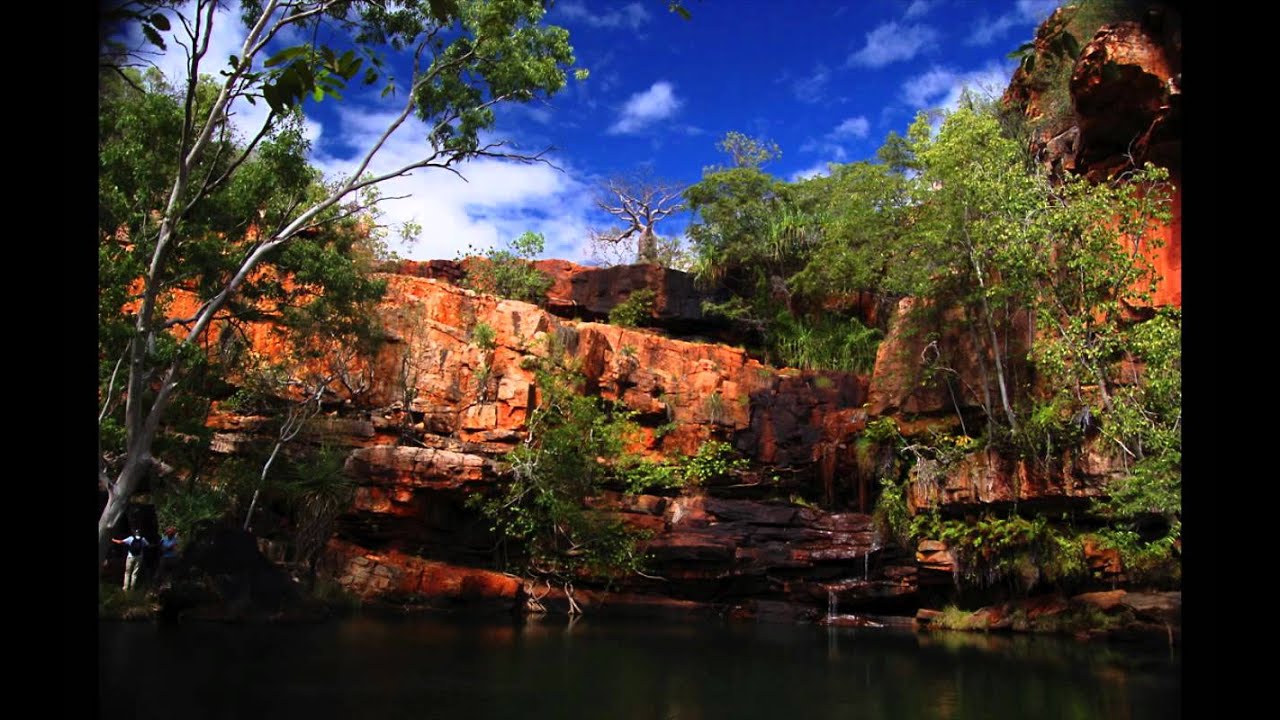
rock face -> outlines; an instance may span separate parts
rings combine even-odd
[[[571,319],[604,320],[614,308],[628,300],[636,291],[651,290],[654,294],[647,324],[682,334],[718,335],[728,330],[723,322],[708,316],[702,308],[705,301],[722,301],[727,298],[722,290],[704,291],[696,286],[692,277],[686,273],[655,265],[639,264],[602,267],[589,267],[563,260],[534,260],[534,266],[552,279],[552,283],[545,296],[545,306],[552,314]],[[399,261],[391,270],[394,274],[434,279],[457,285],[464,278],[470,258],[462,260]]]
[[[598,501],[633,525],[653,531],[653,572],[666,579],[625,583],[617,589],[630,599],[598,594],[593,602],[616,611],[720,607],[751,614],[757,601],[795,605],[788,613],[802,615],[826,606],[829,591],[845,602],[889,605],[914,593],[914,568],[910,556],[897,557],[874,538],[867,514],[824,512],[768,498],[795,492],[868,505],[867,485],[854,486],[857,461],[851,442],[866,415],[867,379],[853,374],[772,369],[732,346],[667,338],[654,332],[563,319],[533,305],[473,293],[426,274],[448,273],[448,266],[434,263],[413,266],[415,275],[391,274],[379,318],[390,342],[358,366],[362,405],[381,409],[366,416],[320,419],[301,440],[349,447],[345,469],[359,484],[352,506],[338,521],[338,537],[327,547],[323,564],[353,593],[364,598],[413,599],[421,604],[504,606],[524,603],[514,584],[478,567],[492,563],[493,537],[466,499],[502,477],[501,456],[523,440],[540,392],[528,360],[561,351],[579,365],[588,391],[635,409],[643,429],[637,449],[653,456],[693,455],[709,439],[727,440],[752,462],[752,468],[693,497],[607,496]],[[261,439],[265,419],[215,414],[215,449],[234,453]],[[653,605],[655,593],[678,603]]]
[[[1151,162],[1168,169],[1173,187],[1171,222],[1154,232],[1161,248],[1148,247],[1145,252],[1161,276],[1153,301],[1155,305],[1181,307],[1181,203],[1182,165],[1181,12],[1171,3],[1152,3],[1140,20],[1119,22],[1102,26],[1092,38],[1079,38],[1083,46],[1071,72],[1068,89],[1072,111],[1053,124],[1041,124],[1032,141],[1032,148],[1051,169],[1082,174],[1097,182],[1135,165]],[[1004,97],[1006,104],[1021,110],[1030,120],[1043,122],[1044,106],[1051,104],[1043,95],[1062,88],[1033,88],[1029,74],[1019,67]],[[1043,25],[1035,41],[1039,60],[1043,64],[1049,40],[1044,34],[1051,23]]]
[[[1071,501],[1102,496],[1106,482],[1122,472],[1121,458],[1102,452],[1103,444],[1093,439],[1078,451],[1054,458],[1053,464],[1004,457],[991,450],[970,454],[938,473],[929,461],[921,461],[913,468],[908,488],[908,506],[913,510],[929,507],[945,507],[955,511],[993,504],[1030,503],[1035,507],[1071,506]]]

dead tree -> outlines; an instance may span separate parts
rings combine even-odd
[[[662,264],[659,249],[659,237],[654,228],[659,221],[683,210],[685,206],[681,198],[683,189],[672,184],[640,176],[611,178],[602,184],[596,202],[598,208],[615,217],[620,224],[605,230],[592,230],[591,237],[593,246],[602,248],[621,245],[636,240],[636,262]]]

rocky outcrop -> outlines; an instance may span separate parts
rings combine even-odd
[[[1087,169],[1093,180],[1102,179],[1128,164],[1125,154],[1132,154],[1137,162],[1150,161],[1172,168],[1180,168],[1181,132],[1181,43],[1176,12],[1165,11],[1145,22],[1121,22],[1105,26],[1084,46],[1072,72],[1069,87],[1080,137],[1074,164]]]
[[[1072,634],[1082,638],[1103,637],[1158,638],[1172,646],[1181,641],[1181,592],[1131,592],[1117,590],[1081,594],[1070,597],[1054,594],[1022,599],[985,607],[969,612],[942,613],[923,609],[916,615],[917,627],[923,629],[972,630]]]
[[[854,374],[770,369],[743,350],[729,345],[671,339],[649,331],[561,319],[534,305],[479,295],[436,280],[390,274],[382,318],[390,341],[365,369],[370,390],[362,402],[385,409],[348,429],[355,444],[365,447],[357,459],[380,477],[424,474],[451,483],[472,471],[454,469],[451,481],[441,475],[456,460],[473,469],[477,460],[439,455],[445,451],[495,456],[519,443],[539,394],[529,362],[559,351],[579,362],[587,391],[622,403],[634,410],[648,430],[642,439],[643,449],[654,454],[693,454],[709,438],[727,439],[753,460],[779,468],[834,476],[853,464],[847,445],[857,427],[851,421],[867,396],[866,379]],[[406,441],[436,449],[432,452],[374,451],[379,444]],[[487,348],[472,341],[481,325],[494,335]],[[244,420],[222,419],[219,427]]]
[[[592,502],[594,507],[616,513],[631,526],[653,533],[644,549],[650,558],[645,577],[622,578],[608,591],[586,587],[572,591],[575,603],[613,614],[665,615],[732,614],[739,617],[754,616],[762,607],[775,614],[783,608],[796,617],[815,619],[833,597],[846,610],[911,608],[917,588],[913,559],[885,546],[876,536],[869,516],[856,513],[830,513],[784,502],[723,499],[707,496],[665,497],[606,493]],[[382,548],[369,548],[339,538],[328,543],[321,568],[334,575],[347,591],[367,601],[444,608],[555,612],[568,611],[566,588],[523,583],[512,576],[400,551],[405,535],[399,533]],[[377,513],[377,508],[363,508],[352,513]],[[432,553],[432,548],[419,548],[418,553]]]
[[[373,411],[321,418],[294,442],[348,447],[345,471],[359,482],[352,505],[338,520],[338,536],[326,552],[326,564],[352,593],[363,598],[417,598],[429,606],[457,604],[472,596],[494,606],[515,601],[511,585],[492,579],[451,580],[492,562],[493,536],[466,500],[502,478],[501,456],[525,438],[529,416],[541,398],[531,361],[561,353],[581,370],[586,390],[634,409],[643,431],[634,448],[653,457],[692,455],[709,439],[729,441],[752,463],[750,468],[687,497],[608,495],[597,500],[632,525],[652,531],[653,572],[664,579],[617,586],[630,600],[601,595],[590,601],[616,610],[683,611],[684,606],[654,605],[654,597],[745,613],[755,600],[796,605],[796,613],[821,609],[832,591],[846,603],[890,604],[915,593],[913,561],[887,552],[874,537],[866,514],[826,513],[778,498],[793,495],[848,500],[869,487],[852,485],[856,460],[851,441],[865,419],[867,378],[853,374],[773,369],[729,345],[673,339],[650,331],[563,319],[535,305],[479,295],[436,278],[391,274],[379,317],[388,341],[376,357],[360,359],[351,382],[364,392],[351,400]],[[229,454],[272,441],[268,419],[221,412],[211,418],[215,449]],[[459,583],[483,584],[484,591],[448,590]]]
[[[708,316],[703,307],[706,301],[722,301],[728,298],[723,290],[704,290],[696,285],[692,276],[686,273],[657,265],[639,264],[598,267],[580,265],[566,260],[549,259],[533,261],[533,265],[552,280],[551,285],[545,294],[545,308],[553,314],[570,319],[603,321],[615,307],[627,301],[638,291],[653,291],[645,324],[680,334],[722,335],[728,329],[724,321]],[[461,260],[399,261],[389,269],[393,274],[439,280],[460,286],[470,264],[476,262],[475,257]],[[866,297],[858,296],[855,300],[870,302]]]
[[[1154,230],[1152,239],[1162,247],[1148,247],[1144,252],[1153,263],[1160,277],[1153,300],[1154,305],[1181,307],[1181,223],[1182,147],[1181,12],[1171,3],[1152,2],[1140,18],[1103,25],[1091,38],[1079,38],[1082,48],[1071,69],[1068,87],[1037,86],[1025,68],[1018,68],[1004,97],[1006,104],[1021,111],[1033,124],[1032,149],[1052,171],[1082,174],[1097,182],[1148,161],[1168,169],[1173,189],[1170,223]],[[1038,65],[1050,64],[1052,19],[1041,27],[1034,42]],[[1051,116],[1047,107],[1063,101],[1049,98],[1065,95],[1071,111]]]
[[[396,550],[374,551],[335,538],[325,548],[320,565],[321,571],[334,577],[345,591],[358,598],[435,609],[453,609],[513,612],[523,583],[514,576],[482,569],[429,560]]]
[[[964,511],[997,504],[1031,503],[1033,509],[1047,510],[1054,507],[1072,506],[1072,502],[1102,496],[1108,481],[1123,474],[1122,458],[1104,450],[1105,445],[1095,438],[1076,450],[1053,457],[1051,462],[1009,458],[990,449],[970,454],[944,468],[928,459],[916,463],[909,476],[907,502],[912,511],[922,508],[935,507],[953,511]]]
[[[868,414],[875,416],[936,416],[944,425],[959,422],[959,416],[982,408],[981,388],[989,381],[979,359],[981,348],[973,334],[963,331],[964,325],[956,308],[937,313],[914,298],[903,298],[898,303],[889,325],[889,332],[879,346],[869,389]],[[1024,312],[1014,317],[1006,341],[1006,355],[1012,359],[1026,356],[1029,319]],[[1024,362],[1016,362],[1005,368],[1010,382],[1015,384],[1028,375]],[[999,390],[988,388],[994,394]]]
[[[703,307],[704,302],[727,300],[724,291],[705,291],[695,285],[693,277],[686,273],[652,264],[639,264],[604,267],[588,267],[561,260],[539,260],[534,265],[554,278],[547,295],[547,309],[560,316],[599,320],[606,318],[611,310],[627,300],[637,291],[648,290],[654,293],[648,324],[683,334],[715,332],[724,329],[724,323],[707,315]]]

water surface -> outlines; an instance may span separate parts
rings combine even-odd
[[[763,624],[684,624],[554,619],[521,624],[431,618],[400,620],[357,618],[315,625],[267,625],[99,623],[99,711],[102,718],[172,719],[223,718],[616,718],[620,720],[738,718],[879,720],[1056,718],[1087,720],[1180,719],[1180,659],[1159,645],[1143,648],[1042,637],[957,634],[916,635],[899,631]]]

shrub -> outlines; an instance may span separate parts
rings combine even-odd
[[[553,281],[551,277],[534,267],[529,261],[544,250],[544,240],[541,235],[528,232],[508,243],[508,250],[489,249],[482,257],[473,259],[468,265],[462,285],[475,291],[536,304],[542,302]]]
[[[648,287],[631,293],[627,299],[614,307],[608,314],[609,323],[621,327],[638,327],[648,323],[651,319],[656,297],[656,292]]]
[[[493,350],[496,346],[496,331],[484,321],[479,321],[473,328],[471,332],[471,337],[472,343],[483,350]]]
[[[730,444],[720,441],[709,441],[700,446],[697,453],[684,461],[684,474],[687,481],[692,484],[704,484],[727,475],[732,472],[747,467],[748,462],[745,458],[737,457],[737,453]]]

